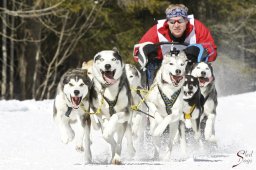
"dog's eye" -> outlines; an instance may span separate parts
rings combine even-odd
[[[209,68],[206,68],[206,70],[209,70]]]
[[[129,76],[131,78],[134,76],[131,76],[133,75]]]
[[[171,65],[173,65],[173,63],[168,63]]]
[[[113,58],[112,61],[116,61],[116,58]]]
[[[198,69],[200,69],[200,67],[195,67]]]
[[[79,85],[81,87],[85,85],[86,84],[82,83]]]
[[[70,87],[75,86],[71,83],[69,83],[69,86],[72,86]]]
[[[100,58],[100,61],[103,62],[105,60],[102,58]]]
[[[184,63],[181,63],[181,66],[184,66]]]

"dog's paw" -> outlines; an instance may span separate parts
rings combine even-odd
[[[215,135],[211,135],[208,139],[208,141],[213,143],[217,143],[217,139],[216,139]]]
[[[77,152],[84,152],[84,147],[80,145],[77,145],[75,148]]]
[[[88,157],[84,159],[84,165],[86,165],[92,163],[92,161],[91,157]]]
[[[115,154],[115,155],[111,162],[113,164],[118,165],[122,164],[121,159],[119,155]]]
[[[204,140],[209,141],[210,137],[211,139],[212,133],[207,129],[205,129],[205,134],[204,132],[205,138],[206,139]]]

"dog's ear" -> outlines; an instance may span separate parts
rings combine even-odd
[[[124,66],[121,55],[120,56],[119,50],[115,47],[113,47],[114,55],[116,58],[117,59],[121,61],[122,67],[123,69],[124,67]]]
[[[83,79],[84,83],[88,85],[90,87],[92,83],[88,75],[88,70],[86,69],[82,69],[83,73],[83,77],[85,77]]]
[[[67,70],[63,76],[62,80],[63,84],[67,84],[70,80],[69,77],[71,73],[72,69],[71,68]]]
[[[119,54],[119,51],[117,47],[113,47],[113,49],[111,49]]]
[[[87,62],[85,60],[82,64],[82,68],[81,66],[82,69],[87,69]]]
[[[63,84],[67,84],[69,81],[69,80],[68,76],[64,76],[63,80]]]
[[[193,63],[191,67],[191,71],[195,69],[195,67],[199,64],[197,63]]]

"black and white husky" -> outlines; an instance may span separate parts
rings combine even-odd
[[[111,146],[112,153],[112,157],[111,161],[113,164],[117,164],[121,163],[121,154],[122,142],[124,134],[128,126],[128,123],[131,119],[130,107],[131,105],[131,93],[129,88],[129,84],[125,73],[124,64],[118,51],[114,50],[106,50],[98,53],[94,56],[94,61],[92,69],[93,75],[93,85],[91,93],[91,98],[92,108],[97,116],[99,123],[101,126],[103,137]],[[115,133],[117,138],[114,138]],[[129,137],[130,139],[133,137]]]
[[[183,88],[182,88],[185,78],[185,69],[187,62],[187,58],[184,52],[180,52],[177,56],[171,56],[170,54],[166,54],[163,59],[162,64],[158,71],[154,81],[149,91],[149,95],[147,99],[147,103],[149,107],[149,113],[155,118],[149,118],[150,122],[150,132],[153,136],[153,141],[155,149],[155,157],[157,160],[159,156],[160,142],[160,136],[169,125],[169,135],[168,152],[164,159],[169,159],[175,135],[178,129],[179,121],[183,111]]]
[[[185,135],[185,131],[184,124],[186,128],[192,128],[194,133],[194,137],[198,143],[201,136],[200,123],[202,118],[203,110],[204,98],[201,93],[199,85],[198,79],[194,77],[191,75],[186,75],[185,77],[185,81],[183,87],[184,92],[183,99],[184,103],[183,104],[183,114],[181,118],[180,127],[181,142],[185,143],[186,142]]]
[[[206,116],[206,120],[205,124],[204,133],[205,140],[214,142],[216,141],[215,136],[215,128],[216,108],[218,103],[217,100],[217,92],[215,86],[215,78],[213,73],[213,69],[210,63],[201,62],[194,65],[191,73],[193,76],[198,78],[200,88],[201,92],[204,97],[204,116]]]
[[[62,77],[58,85],[57,94],[54,101],[54,111],[53,116],[59,128],[62,142],[66,144],[70,142],[75,138],[76,148],[77,151],[85,151],[85,162],[86,164],[91,162],[90,137],[90,125],[91,123],[89,114],[89,92],[91,84],[91,80],[89,78],[87,74],[87,70],[79,69],[73,69],[66,72]],[[72,128],[71,125],[73,122],[76,128]]]

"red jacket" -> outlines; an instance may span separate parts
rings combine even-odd
[[[217,56],[217,48],[212,37],[210,32],[206,26],[202,24],[199,20],[195,19],[194,22],[196,38],[196,43],[200,44],[201,43],[206,43],[208,44],[203,44],[204,48],[206,48],[207,49],[209,54],[213,53],[213,54],[209,56],[208,61],[211,62],[215,60]],[[159,41],[159,39],[157,33],[157,24],[156,24],[147,31],[143,36],[139,42],[140,43],[147,42],[158,43]],[[167,21],[166,20],[163,26],[164,27],[159,28],[158,31],[160,33],[170,42],[172,42],[172,40],[170,37],[169,33],[169,29]],[[191,25],[188,21],[187,28],[185,31],[186,37],[188,36],[193,29],[193,25]],[[162,52],[160,47],[159,46],[157,54],[158,52],[157,58],[161,60],[162,58]]]

